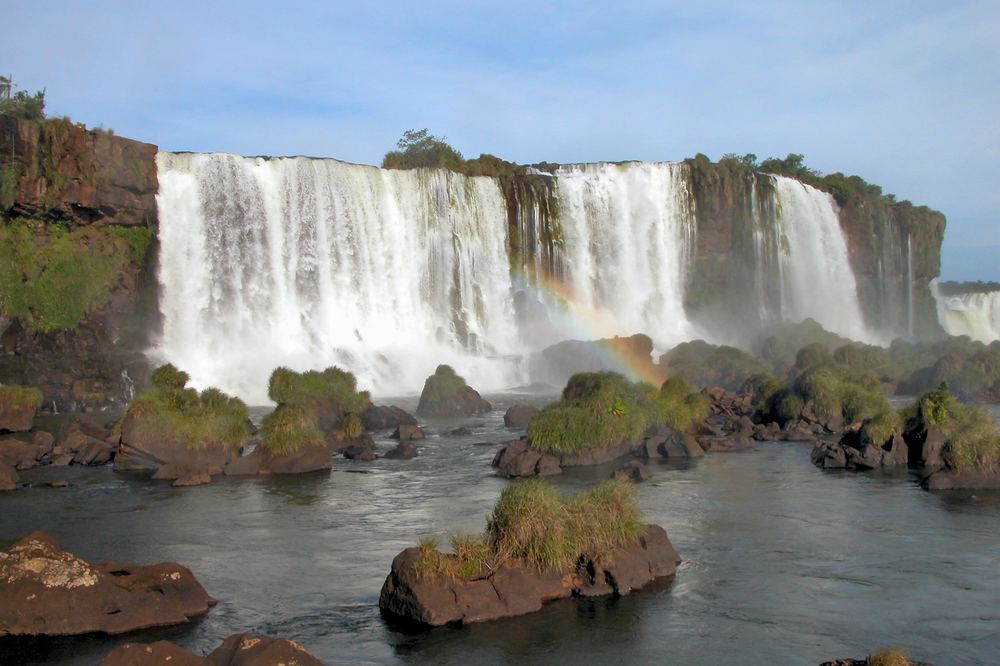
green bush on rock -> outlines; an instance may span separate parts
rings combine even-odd
[[[587,553],[598,558],[635,541],[645,529],[637,508],[632,485],[622,481],[608,481],[569,499],[563,498],[554,486],[538,478],[513,482],[505,488],[488,519],[485,532],[481,536],[453,535],[451,539],[452,556],[439,552],[437,540],[431,539],[422,541],[418,569],[421,573],[466,578],[487,573],[505,565],[528,566],[543,570],[563,571],[572,568],[581,554]]]
[[[231,450],[239,447],[252,435],[247,407],[242,401],[213,388],[201,392],[185,387],[189,376],[168,363],[154,371],[152,386],[134,398],[128,407],[125,417],[133,420],[138,438],[155,440],[168,439],[185,442],[189,449],[198,449],[211,445],[218,445]]]
[[[318,426],[315,414],[306,407],[299,405],[286,405],[282,404],[265,417],[261,425],[262,447],[269,452],[281,455],[293,453],[304,446],[322,446],[326,443]]]
[[[318,371],[296,372],[284,367],[278,367],[273,371],[269,381],[269,397],[278,404],[301,404],[311,401],[336,404],[340,411],[347,413],[360,413],[370,405],[370,397],[367,391],[357,391],[357,381],[353,374],[334,366]]]
[[[988,411],[978,405],[966,405],[959,402],[951,393],[947,384],[943,382],[938,388],[921,396],[917,404],[917,418],[921,418],[926,426],[937,429],[945,435],[946,441],[942,450],[942,458],[948,467],[955,470],[978,469],[990,467],[1000,462],[1000,432],[995,421]]]
[[[33,387],[27,387],[11,384],[0,384],[0,405],[23,409],[29,408],[36,409],[42,404],[43,398],[42,392],[38,389]]]
[[[567,383],[561,400],[546,407],[528,423],[527,433],[535,450],[570,455],[593,449],[603,449],[640,437],[652,426],[667,426],[680,430],[688,429],[693,422],[707,416],[708,404],[704,396],[692,392],[684,380],[675,378],[666,381],[659,391],[648,384],[630,381],[621,375],[611,372],[577,373]]]

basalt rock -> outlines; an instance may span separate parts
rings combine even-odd
[[[0,460],[0,491],[11,491],[16,489],[19,477],[14,467]]]
[[[322,662],[307,652],[305,648],[295,641],[245,633],[231,636],[206,657],[198,656],[170,642],[162,641],[150,644],[127,643],[108,654],[100,666],[147,666],[153,664],[168,664],[174,666],[322,666]]]
[[[705,456],[704,450],[693,436],[669,428],[659,427],[652,430],[642,441],[639,445],[634,448],[634,453],[640,458],[653,460],[660,459],[696,458]]]
[[[192,618],[205,614],[215,602],[185,567],[172,563],[138,566],[117,563],[91,564],[59,548],[52,538],[40,532],[35,532],[18,542],[8,551],[0,554],[0,636],[54,636],[93,633],[119,634],[140,629],[188,623]]]
[[[995,490],[1000,489],[1000,465],[995,465],[987,468],[975,468],[963,470],[954,470],[946,468],[937,469],[922,479],[921,484],[924,489],[929,490]]]
[[[905,467],[908,463],[909,449],[900,434],[894,434],[884,442],[873,442],[861,426],[854,426],[845,432],[838,442],[819,441],[814,447],[811,456],[813,463],[823,469],[844,469],[860,471],[883,468],[892,468]]]
[[[130,411],[123,418],[120,444],[115,459],[115,471],[153,472],[158,479],[175,479],[190,475],[205,474],[212,476],[222,474],[225,467],[239,456],[240,449],[212,443],[197,447],[190,447],[188,442],[174,437],[167,433],[159,433],[141,422],[143,416]]]
[[[547,602],[572,596],[587,597],[609,595],[622,596],[640,588],[654,580],[673,577],[680,560],[665,531],[660,526],[652,525],[631,545],[617,549],[601,559],[582,552],[574,570],[560,572],[542,571],[529,567],[502,566],[488,576],[469,580],[419,572],[417,565],[421,552],[419,548],[408,548],[394,558],[391,571],[381,590],[379,606],[382,613],[422,625],[436,626],[480,622],[521,615],[537,611]]]
[[[619,469],[612,473],[611,478],[635,482],[642,482],[651,478],[651,474],[645,464],[637,460],[633,460],[628,462]]]
[[[539,451],[533,448],[526,436],[520,439],[511,441],[504,445],[494,458],[492,465],[497,468],[497,475],[507,478],[518,478],[538,476],[548,476],[560,474],[563,468],[570,467],[590,466],[604,464],[632,454],[637,446],[637,442],[625,442],[617,446],[587,451],[572,455]]]
[[[0,432],[4,431],[13,432],[25,432],[31,430],[34,420],[36,409],[33,405],[27,404],[11,404],[0,400]]]
[[[492,408],[491,404],[482,398],[478,392],[466,384],[464,379],[458,376],[450,366],[440,365],[433,376],[427,377],[416,412],[418,416],[436,418],[453,418],[488,413]]]
[[[540,412],[538,408],[526,405],[514,405],[507,410],[504,415],[504,423],[506,427],[520,429],[525,429],[532,418]]]
[[[253,451],[230,462],[225,469],[225,475],[230,476],[277,475],[306,473],[310,472],[330,470],[332,467],[330,450],[325,446],[303,445],[298,450],[286,453],[278,453],[266,450],[259,444]]]
[[[418,453],[416,445],[412,441],[404,440],[397,446],[385,453],[384,458],[389,459],[394,459],[409,460],[416,457]]]
[[[398,406],[390,406],[372,405],[361,414],[361,419],[365,430],[372,431],[386,430],[398,427],[402,425],[417,425],[417,419]]]
[[[700,437],[696,439],[706,453],[741,452],[753,450],[753,440],[749,437],[739,433],[726,435],[719,437]]]
[[[396,429],[391,436],[391,438],[403,441],[410,440],[419,440],[425,438],[425,433],[416,424],[400,424]]]

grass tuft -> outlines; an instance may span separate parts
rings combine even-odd
[[[367,391],[357,391],[357,381],[353,374],[337,367],[329,367],[322,371],[295,372],[285,367],[278,367],[273,371],[269,381],[269,397],[278,404],[299,404],[313,401],[321,403],[333,403],[341,412],[361,414],[370,404],[370,397]]]
[[[1000,463],[1000,431],[991,414],[979,405],[963,405],[950,393],[948,384],[942,382],[937,389],[921,396],[917,403],[917,418],[921,418],[926,426],[940,430],[947,438],[942,451],[942,458],[948,467],[955,470],[978,469],[987,468]]]
[[[887,650],[882,650],[872,654],[867,657],[867,666],[911,666],[912,662],[909,660],[904,651],[897,649],[891,649]]]
[[[31,387],[27,387],[11,384],[0,384],[0,404],[12,406],[18,408],[26,408],[30,407],[36,409],[42,404],[43,398],[43,394],[39,389]]]
[[[261,425],[262,447],[269,452],[276,454],[288,454],[297,451],[304,446],[323,446],[325,441],[318,427],[315,414],[305,406],[282,404],[265,417]]]

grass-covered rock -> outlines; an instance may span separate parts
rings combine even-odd
[[[962,404],[951,392],[947,384],[943,383],[936,389],[921,396],[917,402],[915,412],[908,421],[906,431],[912,447],[922,445],[929,439],[943,439],[940,452],[941,462],[950,470],[960,472],[994,468],[1000,461],[1000,432],[994,419],[983,407],[973,404]]]
[[[168,363],[152,373],[151,386],[130,402],[121,424],[121,446],[115,461],[115,469],[130,471],[155,471],[158,478],[180,479],[186,476],[220,474],[226,463],[235,458],[252,433],[247,407],[242,401],[212,387],[201,392],[187,387],[188,375]]]
[[[831,432],[838,432],[847,424],[876,420],[881,426],[888,422],[892,411],[887,398],[882,394],[878,382],[860,379],[845,367],[833,364],[819,364],[811,367],[797,376],[786,388],[773,393],[768,400],[767,411],[769,417],[783,425],[800,419],[822,425]]]
[[[0,431],[25,432],[32,428],[36,410],[41,405],[43,398],[41,391],[35,388],[9,384],[0,384]]]
[[[417,416],[440,418],[452,418],[489,412],[493,408],[488,402],[448,365],[439,365],[434,374],[427,378],[416,410]]]
[[[739,390],[746,380],[752,376],[769,371],[770,366],[746,352],[731,346],[714,345],[701,340],[681,343],[660,357],[660,365],[665,367],[671,376],[681,376],[698,388],[720,387],[730,391]]]
[[[316,431],[322,436],[343,440],[354,439],[363,433],[361,416],[371,405],[368,391],[358,391],[356,378],[349,372],[333,366],[321,371],[296,372],[284,367],[277,367],[269,379],[269,396],[279,406],[262,424],[263,446],[274,451],[290,452],[294,447],[294,440],[302,444],[316,443]]]
[[[562,496],[556,488],[541,480],[517,481],[505,488],[487,521],[486,531],[479,535],[452,535],[450,553],[441,552],[438,540],[428,539],[396,556],[380,597],[381,611],[431,625],[489,620],[538,610],[544,601],[572,595],[625,594],[660,576],[673,576],[678,559],[662,527],[642,524],[630,482],[611,480],[569,499]]]
[[[697,420],[706,416],[708,411],[707,399],[692,390],[682,378],[671,378],[659,389],[641,382],[632,382],[617,373],[600,372],[596,373],[578,373],[571,378],[563,392],[561,400],[544,408],[528,425],[527,433],[534,450],[562,455],[576,455],[587,451],[606,449],[639,438],[653,426],[664,426],[685,431]]]

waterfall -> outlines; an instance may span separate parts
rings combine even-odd
[[[830,195],[791,178],[773,176],[777,213],[777,230],[780,235],[781,251],[780,256],[781,306],[782,320],[795,322],[810,317],[828,329],[852,339],[875,342],[877,337],[864,325],[854,274],[849,262],[846,242],[839,224],[836,204]]]
[[[938,305],[938,318],[943,328],[951,335],[966,335],[973,339],[987,344],[1000,339],[1000,291],[962,293],[946,296],[941,294],[935,284],[933,293]]]
[[[278,364],[304,370],[338,363],[354,371],[361,385],[385,396],[416,391],[438,363],[450,363],[479,389],[500,389],[519,379],[510,363],[500,357],[517,349],[506,246],[506,206],[496,181],[486,178],[469,178],[443,170],[388,171],[329,160],[302,158],[245,158],[223,154],[158,154],[163,334],[155,353],[189,372],[194,386],[214,385],[257,403],[265,403],[268,375]]]
[[[554,296],[565,299],[568,317],[563,317],[562,337],[606,337],[644,332],[660,345],[673,344],[690,338],[692,331],[683,306],[684,285],[694,246],[695,222],[685,166],[674,163],[601,164],[562,166],[556,173],[556,195],[558,202],[558,225],[561,236],[556,259],[562,279]],[[552,302],[552,294],[542,294],[542,300]]]
[[[659,349],[713,332],[697,330],[684,308],[685,286],[696,260],[698,217],[690,167],[676,162],[572,165],[514,180],[468,177],[441,169],[389,170],[315,158],[246,158],[233,155],[160,153],[157,157],[162,335],[152,352],[155,360],[172,362],[191,375],[193,387],[217,386],[254,404],[265,404],[267,379],[278,364],[300,370],[339,365],[354,372],[361,386],[383,397],[417,392],[438,363],[449,363],[480,391],[501,390],[528,380],[524,355],[559,341],[646,333]],[[858,339],[872,339],[862,322],[855,281],[832,198],[788,178],[759,176],[768,186],[752,193],[746,257],[733,263],[760,292],[761,322],[813,318],[831,330]],[[760,322],[739,322],[746,329]]]

